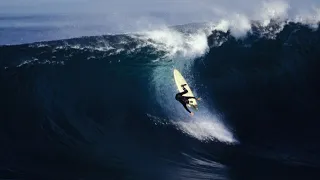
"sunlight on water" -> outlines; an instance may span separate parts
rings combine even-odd
[[[216,116],[212,114],[207,113],[209,114],[196,113],[193,118],[188,119],[190,120],[180,121],[174,122],[174,124],[178,125],[178,128],[185,133],[198,139],[202,141],[213,141],[218,140],[218,141],[232,144],[237,142],[230,131],[224,126]]]

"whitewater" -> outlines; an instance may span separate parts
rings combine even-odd
[[[293,0],[239,1],[223,0],[151,1],[138,0],[134,2],[122,0],[114,2],[75,0],[53,2],[49,0],[38,2],[27,0],[0,4],[0,81],[2,85],[0,93],[1,104],[0,117],[0,142],[3,146],[0,151],[0,178],[25,179],[172,179],[282,179],[286,177],[293,179],[317,179],[320,165],[318,122],[319,93],[318,78],[320,39],[318,23],[320,19],[320,2],[311,0],[303,1]],[[174,97],[177,91],[173,76],[173,68],[178,69],[190,85],[196,97],[201,97],[198,110],[192,117]]]

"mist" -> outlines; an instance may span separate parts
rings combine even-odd
[[[320,1],[316,0],[267,0],[263,1],[259,0],[197,0],[136,0],[134,1],[128,0],[106,1],[100,0],[14,0],[0,2],[0,28],[33,28],[44,27],[47,29],[55,29],[55,31],[50,33],[51,39],[55,38],[88,35],[142,31],[149,29],[156,29],[165,26],[199,22],[213,22],[220,30],[230,29],[235,36],[242,36],[251,29],[250,22],[252,20],[259,21],[267,25],[271,19],[288,19],[309,24],[316,24],[320,18]]]

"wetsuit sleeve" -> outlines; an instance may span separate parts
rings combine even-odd
[[[187,96],[183,96],[189,99],[191,98],[196,99],[196,97]]]
[[[185,103],[183,103],[184,108],[190,113],[192,112],[187,108],[187,107]]]
[[[186,89],[184,89],[184,91],[178,94],[182,95],[188,93],[188,90]]]

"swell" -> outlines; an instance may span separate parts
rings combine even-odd
[[[273,172],[278,172],[272,168],[275,162],[294,164],[305,167],[318,167],[319,154],[315,152],[319,149],[317,129],[318,87],[319,31],[297,24],[288,24],[274,39],[257,35],[259,29],[243,39],[237,39],[227,33],[215,31],[206,39],[206,33],[197,31],[193,34],[168,31],[152,31],[142,35],[126,35],[89,37],[12,46],[4,46],[0,48],[1,60],[1,124],[1,142],[6,148],[1,149],[1,156],[4,160],[1,166],[10,175],[10,168],[17,172],[13,176],[19,176],[19,172],[27,172],[31,177],[59,179],[95,178],[110,177],[125,179],[131,177],[148,179],[178,179],[176,177],[232,179],[226,166],[241,176],[242,162],[248,161],[247,171],[258,165],[257,160],[268,160],[265,166],[260,169],[268,168]],[[173,68],[179,68],[188,79],[196,94],[204,99],[199,115],[193,118],[189,117],[174,100],[175,87],[171,77]],[[236,142],[241,143],[236,146],[231,144]],[[278,176],[289,175],[284,172]],[[298,148],[304,145],[309,148]]]
[[[172,61],[171,54],[166,52],[166,46],[153,40],[134,38],[127,35],[94,37],[12,46],[4,46],[0,48],[4,60],[1,63],[1,81],[3,85],[1,92],[1,113],[2,144],[7,148],[2,150],[1,156],[6,157],[1,166],[3,171],[11,178],[23,177],[52,179],[61,178],[70,179],[104,177],[125,178],[129,176],[148,178],[156,176],[160,179],[169,178],[169,169],[177,166],[169,166],[170,162],[179,162],[182,157],[180,152],[189,152],[193,146],[201,142],[181,133],[175,125],[162,126],[153,118],[167,119],[167,113],[157,101],[153,89],[154,80],[152,75],[158,67],[168,67]]]
[[[254,148],[251,153],[255,155],[276,160],[282,162],[288,162],[319,167],[319,154],[315,152],[320,148],[318,141],[320,135],[317,129],[319,116],[318,112],[319,102],[319,74],[317,70],[319,67],[320,29],[314,29],[298,23],[289,23],[273,38],[261,37],[261,32],[254,30],[245,39],[236,39],[228,33],[219,33],[220,37],[224,42],[220,47],[212,43],[212,47],[209,53],[194,66],[197,73],[197,81],[202,81],[208,89],[201,89],[201,93],[208,92],[216,110],[222,113],[227,123],[232,127],[243,147]],[[218,38],[214,35],[209,38],[213,42]]]

